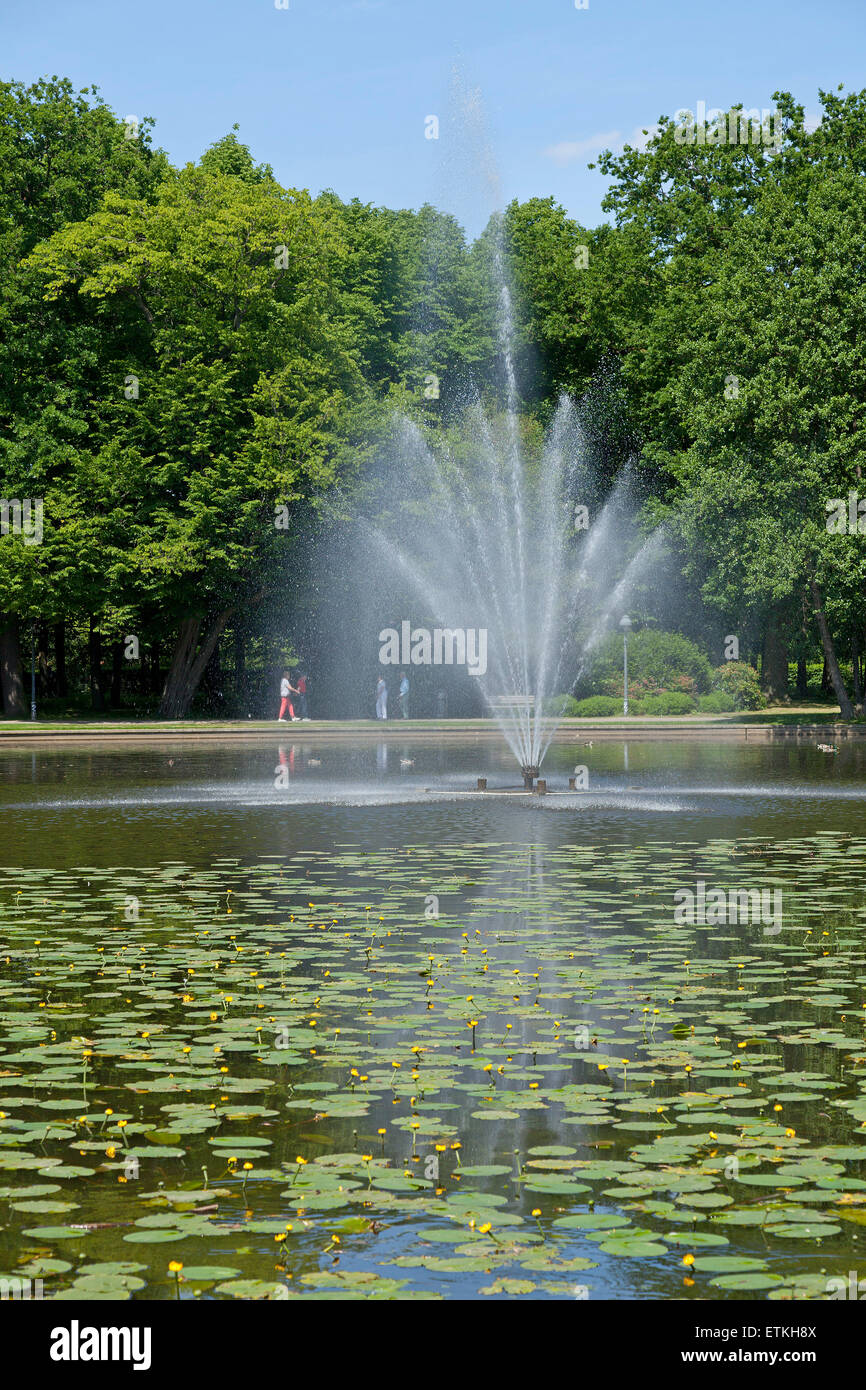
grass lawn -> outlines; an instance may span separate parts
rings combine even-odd
[[[43,736],[47,734],[154,734],[165,733],[232,734],[277,732],[277,720],[189,718],[177,721],[132,717],[118,710],[95,719],[79,713],[62,718],[52,717],[35,721],[0,719],[0,738],[12,736]],[[792,704],[759,710],[719,714],[696,713],[674,716],[641,716],[592,718],[564,718],[559,722],[562,729],[619,729],[697,727],[709,728],[733,725],[762,726],[833,725],[840,721],[839,705],[808,703]],[[368,718],[351,720],[311,720],[306,726],[292,732],[293,738],[322,734],[438,732],[446,733],[494,731],[498,726],[493,718],[389,720],[384,723]]]

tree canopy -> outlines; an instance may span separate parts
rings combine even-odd
[[[313,642],[316,594],[285,579],[326,524],[321,503],[336,491],[345,507],[366,478],[396,406],[429,433],[452,431],[472,393],[503,404],[495,265],[501,256],[514,299],[516,361],[524,428],[531,437],[565,391],[579,401],[587,444],[608,483],[628,461],[641,487],[647,527],[664,518],[701,626],[712,613],[761,653],[766,688],[786,694],[789,656],[819,657],[845,716],[862,702],[865,637],[860,499],[866,378],[861,351],[866,93],[822,93],[823,121],[810,131],[792,94],[776,93],[778,120],[770,142],[733,107],[725,139],[686,143],[674,118],[663,116],[643,147],[603,153],[597,165],[609,181],[603,225],[584,229],[550,196],[512,203],[471,243],[455,219],[431,206],[397,210],[282,186],[232,130],[183,169],[151,145],[153,121],[116,117],[97,92],[55,77],[30,85],[0,82],[0,497],[43,504],[41,541],[13,526],[0,539],[0,682],[6,715],[24,710],[18,640],[25,625],[37,635],[45,681],[66,696],[66,641],[82,653],[94,704],[120,696],[122,643],[131,632],[140,648],[137,689],[170,716],[186,713],[230,635],[239,700],[249,651],[271,659],[257,615],[275,604]]]

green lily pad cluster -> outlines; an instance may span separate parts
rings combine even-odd
[[[0,870],[0,1267],[5,1277],[39,1280],[46,1298],[258,1298],[603,1297],[627,1280],[645,1296],[819,1298],[855,1265],[866,1205],[866,840],[831,832],[779,843],[753,840],[550,848],[539,873],[529,846],[509,843],[415,845],[366,855],[347,848],[256,861],[218,860],[206,870],[172,862],[151,869]],[[785,909],[779,933],[758,922],[681,924],[674,916],[674,892],[702,880],[720,888],[780,888]]]

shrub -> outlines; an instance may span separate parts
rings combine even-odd
[[[736,707],[733,698],[729,695],[720,691],[698,696],[698,710],[707,713],[723,713],[732,712]]]
[[[610,716],[622,713],[622,700],[609,696],[592,696],[575,702],[575,714],[581,717],[588,717],[593,718]]]
[[[766,707],[766,700],[760,688],[757,671],[747,663],[732,661],[724,663],[713,671],[713,689],[730,697],[733,701],[735,709],[760,709]]]
[[[558,694],[546,698],[543,703],[542,710],[544,715],[563,717],[574,717],[577,712],[577,701],[569,694]]]
[[[696,685],[694,679],[685,673],[671,678],[669,685],[665,686],[653,679],[632,679],[632,667],[630,658],[629,677],[629,699],[635,698],[640,699],[646,696],[658,696],[674,692],[694,696],[696,692]],[[618,680],[606,681],[602,683],[602,692],[622,696],[623,683],[621,675]]]
[[[628,641],[629,669],[629,689],[638,697],[674,692],[690,695],[710,689],[712,674],[710,663],[696,644],[679,634],[649,629],[632,633]],[[590,657],[581,685],[587,691],[599,689],[612,696],[622,695],[623,644],[621,634],[613,631]]]
[[[641,712],[648,715],[664,716],[685,714],[695,711],[696,703],[693,697],[682,692],[663,692],[658,695],[647,696],[640,702]]]
[[[663,714],[684,714],[694,712],[697,706],[695,697],[675,691],[666,693],[660,697],[664,705]]]

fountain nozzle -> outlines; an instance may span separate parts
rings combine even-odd
[[[523,765],[521,769],[523,775],[525,791],[534,791],[534,784],[539,774],[539,767],[532,765]]]

